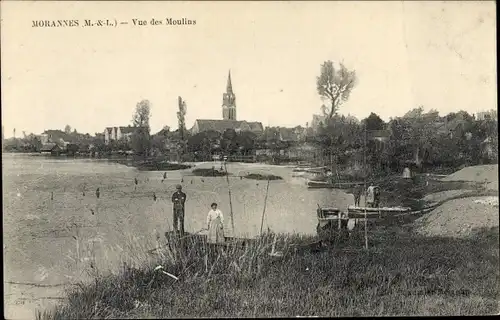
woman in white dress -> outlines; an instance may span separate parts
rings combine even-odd
[[[211,209],[208,213],[207,218],[207,226],[208,232],[207,243],[223,243],[225,240],[224,236],[223,221],[223,215],[221,211],[217,207],[217,203],[211,203]]]

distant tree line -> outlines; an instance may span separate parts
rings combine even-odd
[[[320,65],[320,74],[316,80],[317,92],[325,103],[321,108],[323,120],[315,129],[309,127],[302,141],[281,139],[279,128],[266,128],[263,133],[258,135],[251,132],[240,132],[230,129],[223,132],[207,131],[193,135],[186,129],[185,120],[187,112],[187,102],[179,95],[177,117],[178,129],[172,132],[167,125],[156,134],[150,134],[151,104],[149,100],[143,100],[137,103],[132,119],[132,124],[135,129],[129,140],[123,139],[105,144],[103,139],[80,134],[67,125],[63,133],[82,150],[88,150],[89,146],[93,146],[93,152],[104,154],[115,152],[129,152],[142,157],[176,153],[180,160],[210,160],[214,154],[233,156],[248,156],[255,155],[256,150],[265,149],[275,155],[279,155],[281,150],[307,143],[319,150],[322,157],[322,162],[344,168],[362,166],[363,170],[383,172],[398,170],[403,166],[411,166],[423,169],[427,167],[453,167],[494,162],[498,162],[498,129],[497,118],[476,119],[465,111],[454,112],[442,117],[434,110],[425,113],[422,106],[409,111],[402,117],[392,119],[386,123],[374,112],[361,121],[355,121],[338,113],[339,108],[348,100],[358,81],[356,72],[347,68],[342,62],[337,66],[329,60]],[[8,139],[4,145],[4,151],[36,152],[41,149],[41,139],[32,134],[26,135],[23,131],[23,139]]]

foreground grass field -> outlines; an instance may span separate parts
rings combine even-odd
[[[206,249],[188,244],[184,251],[174,245],[150,265],[138,269],[124,266],[121,274],[114,276],[96,276],[94,283],[83,284],[70,292],[67,301],[52,311],[38,312],[37,319],[216,317],[336,316],[445,315],[470,315],[497,314],[499,310],[499,229],[479,230],[474,237],[463,239],[420,237],[398,227],[385,226],[372,231],[370,235],[370,250],[362,250],[362,234],[354,234],[349,242],[314,253],[310,250],[293,250],[293,244],[304,243],[309,239],[294,237],[278,237],[275,246],[282,254],[277,257],[268,254],[272,249],[272,234],[247,248],[234,248],[221,252],[214,252],[205,260]],[[153,268],[161,264],[165,271],[176,276],[178,280]]]

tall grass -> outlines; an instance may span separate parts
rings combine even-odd
[[[321,316],[430,315],[469,315],[498,313],[499,285],[500,279],[498,245],[499,229],[479,230],[476,236],[466,239],[436,238],[424,238],[393,228],[374,231],[371,250],[332,247],[313,254],[310,250],[297,250],[298,246],[312,240],[303,237],[267,234],[255,241],[244,245],[237,244],[221,247],[204,245],[200,237],[189,237],[182,239],[168,238],[148,261],[134,267],[124,263],[121,271],[114,275],[96,275],[93,280],[68,291],[68,300],[54,309],[38,312],[37,319],[210,317]],[[273,247],[280,251],[281,255],[270,255]],[[162,270],[176,277],[165,274]],[[140,245],[133,247],[138,250]]]

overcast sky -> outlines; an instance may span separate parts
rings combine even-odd
[[[122,126],[130,124],[135,105],[143,98],[152,102],[151,128],[154,133],[166,125],[176,128],[177,96],[182,96],[187,102],[186,126],[191,127],[195,119],[222,119],[222,97],[230,68],[237,105],[238,120],[260,121],[266,126],[303,126],[312,119],[312,114],[320,112],[321,101],[316,90],[316,78],[324,60],[343,61],[347,67],[356,70],[359,80],[350,97],[338,112],[364,118],[374,111],[386,121],[422,104],[426,110],[435,108],[442,114],[462,109],[471,113],[496,108],[496,18],[494,2],[289,2],[229,2],[193,3],[129,2],[87,3],[7,2],[1,1],[2,124],[8,138],[16,127],[17,137],[24,131],[39,134],[45,129],[62,129],[67,124],[81,132],[102,132],[106,126]],[[116,28],[32,28],[32,20],[62,19],[100,19],[107,18],[130,23]],[[131,18],[150,20],[154,17],[162,21],[167,17],[196,19],[196,26],[132,26]]]

